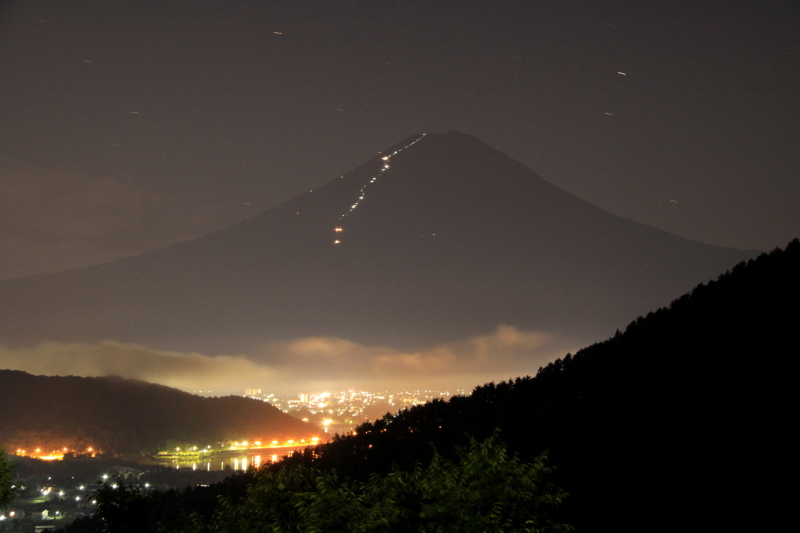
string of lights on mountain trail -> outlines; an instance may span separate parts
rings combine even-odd
[[[414,145],[421,140],[427,134],[423,133],[422,135],[412,142],[405,146],[396,150],[392,153],[386,156],[382,157],[383,165],[379,172],[370,179],[359,191],[360,195],[356,201],[351,205],[348,211],[338,217],[341,220],[356,209],[365,198],[365,191],[368,186],[376,181],[380,175],[390,168],[388,163],[391,158],[392,157]],[[339,233],[343,232],[344,230],[341,226],[337,226],[334,230],[334,232]],[[341,243],[340,238],[333,241],[337,245]]]

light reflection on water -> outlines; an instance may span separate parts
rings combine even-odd
[[[296,451],[301,451],[305,447],[259,449],[246,452],[226,452],[206,458],[173,459],[169,464],[175,469],[185,469],[213,471],[223,471],[227,469],[235,471],[246,471],[249,467],[258,468],[264,465],[276,462]]]

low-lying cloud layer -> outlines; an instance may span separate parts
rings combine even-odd
[[[291,392],[320,388],[368,387],[377,388],[412,387],[470,388],[488,381],[535,373],[538,367],[565,353],[564,347],[547,334],[520,330],[514,327],[501,325],[492,333],[416,351],[405,351],[383,346],[370,346],[334,337],[311,337],[263,346],[259,352],[248,356],[209,355],[160,351],[140,346],[107,341],[96,344],[46,342],[30,348],[10,349],[0,346],[0,367],[50,375],[106,376],[115,375],[157,383],[189,391],[211,390],[216,394],[240,393],[246,388]]]
[[[213,389],[223,389],[232,392],[241,388],[240,381],[243,376],[259,382],[273,378],[273,374],[269,368],[252,362],[242,357],[222,356],[210,356],[194,353],[184,353],[157,351],[135,345],[123,344],[111,341],[105,341],[98,344],[78,343],[65,344],[49,342],[40,344],[34,347],[11,350],[0,346],[0,367],[24,371],[34,374],[90,376],[109,376],[113,375],[156,383],[191,391]]]

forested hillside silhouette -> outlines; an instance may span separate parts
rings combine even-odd
[[[485,439],[497,428],[508,447],[527,460],[548,449],[556,471],[555,480],[571,494],[565,511],[579,531],[723,530],[724,525],[777,526],[795,518],[796,504],[785,484],[796,478],[798,440],[792,428],[797,419],[794,362],[798,353],[796,335],[800,297],[800,242],[796,238],[783,250],[778,249],[737,266],[714,281],[700,285],[666,307],[634,320],[623,332],[541,368],[537,375],[477,387],[472,394],[418,406],[358,427],[356,436],[341,437],[294,461],[337,470],[343,475],[364,478],[374,472],[387,473],[394,462],[405,466],[429,460],[434,450],[448,455],[470,438]]]
[[[308,506],[326,499],[353,506],[365,503],[352,487],[374,487],[402,469],[415,474],[428,466],[435,455],[457,459],[467,447],[499,437],[503,445],[491,453],[536,464],[544,450],[555,467],[554,483],[569,492],[562,508],[545,517],[553,524],[571,523],[578,532],[633,531],[796,531],[796,502],[791,487],[797,475],[793,360],[797,351],[794,339],[800,283],[800,241],[794,240],[788,246],[739,265],[710,283],[700,285],[668,306],[633,321],[623,332],[541,368],[537,375],[477,387],[472,394],[417,406],[360,426],[355,435],[345,436],[269,467],[278,477],[250,472],[209,487],[159,493],[132,486],[119,491],[104,486],[97,495],[108,499],[96,515],[69,526],[70,533],[92,532],[104,524],[129,524],[136,531],[228,531],[225,520],[270,515],[285,509],[286,497],[302,497],[296,510],[318,527],[331,520],[331,513],[307,514]],[[264,485],[284,479],[305,479],[318,492],[298,492],[279,486],[263,499]],[[422,530],[391,527],[377,514],[374,531]],[[265,531],[284,522],[263,519],[254,530]],[[447,520],[430,525],[438,531],[458,530]],[[516,512],[519,498],[503,501],[505,512]],[[440,501],[401,501],[401,505],[440,505]],[[470,503],[481,502],[485,492],[472,492]],[[463,488],[455,478],[447,479],[456,491]],[[505,477],[487,486],[504,487]],[[221,528],[214,529],[214,520],[223,520]],[[523,500],[531,489],[520,489]]]
[[[44,449],[61,449],[65,447],[80,453],[91,447],[107,453],[137,453],[158,451],[168,445],[191,445],[204,446],[226,440],[308,438],[321,432],[317,428],[288,415],[266,402],[235,396],[205,398],[163,386],[115,377],[36,376],[20,371],[0,370],[0,445],[8,450],[25,449],[35,446]]]

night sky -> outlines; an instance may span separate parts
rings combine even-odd
[[[764,251],[787,243],[800,228],[800,82],[800,7],[797,2],[717,1],[517,1],[495,2],[457,1],[99,1],[31,0],[1,3],[0,26],[0,279],[94,264],[179,242],[246,218],[339,176],[410,134],[459,129],[510,155],[563,189],[612,212],[705,243]]]
[[[767,251],[798,236],[800,225],[800,4],[795,1],[467,1],[306,1],[24,0],[0,2],[0,280],[103,263],[197,237],[246,219],[339,177],[412,134],[458,130],[474,136],[527,166],[557,186],[608,211],[706,244]],[[22,351],[5,359],[34,360]],[[193,354],[207,364],[213,354]],[[238,358],[241,372],[254,372]]]

